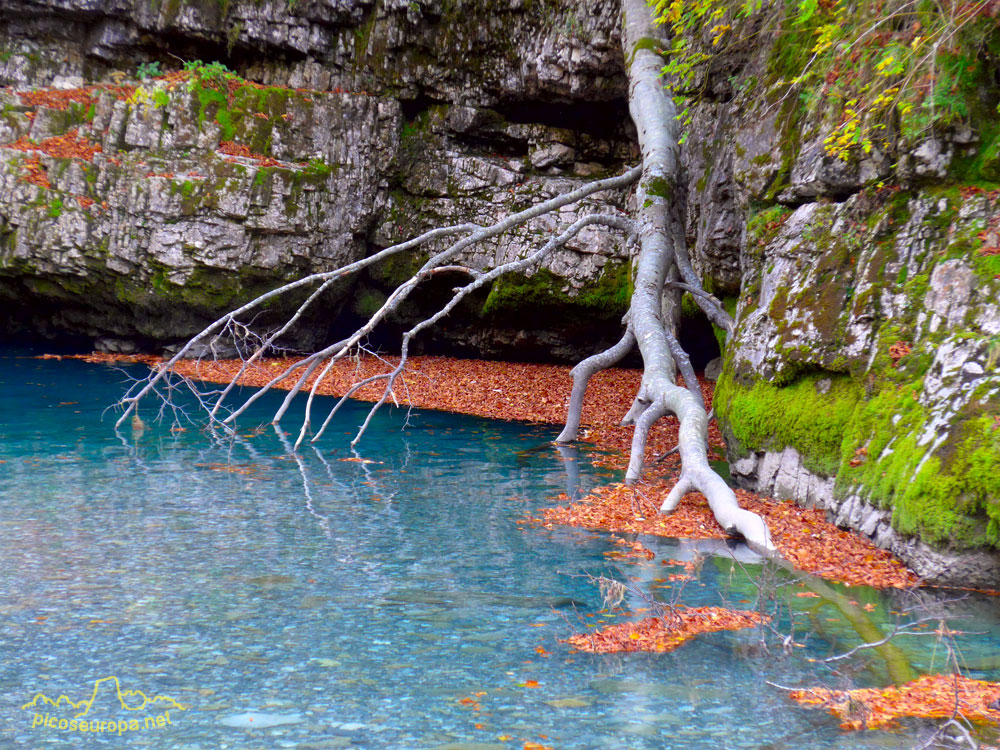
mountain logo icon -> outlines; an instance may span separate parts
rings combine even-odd
[[[30,701],[21,706],[22,710],[32,710],[31,727],[73,732],[94,732],[123,734],[130,731],[161,728],[172,725],[170,713],[189,709],[167,695],[148,695],[144,691],[135,689],[123,689],[117,675],[96,679],[88,697],[74,700],[65,694],[60,694],[54,699],[41,692],[36,693]],[[117,709],[126,713],[129,718],[103,718],[95,716],[96,711]],[[111,707],[103,706],[95,711],[95,703],[101,694],[110,694]],[[60,712],[72,716],[59,716]]]

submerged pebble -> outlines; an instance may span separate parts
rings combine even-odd
[[[247,712],[229,716],[219,719],[218,723],[227,726],[237,728],[259,729],[301,723],[303,720],[300,714],[277,714],[258,712]]]

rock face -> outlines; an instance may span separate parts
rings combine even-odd
[[[0,13],[0,79],[4,111],[0,126],[0,313],[12,326],[89,335],[105,348],[148,347],[183,340],[235,304],[303,273],[337,267],[440,223],[491,222],[589,179],[616,171],[631,157],[615,11],[598,1],[557,8],[515,1],[494,3],[485,17],[451,2],[129,2],[61,1],[6,3]],[[548,263],[543,273],[504,282],[457,313],[433,338],[418,343],[512,356],[575,356],[593,345],[592,336],[615,336],[630,284],[622,237],[589,228]],[[427,255],[383,266],[332,290],[285,343],[304,348],[330,338],[376,308]],[[480,268],[523,255],[541,235],[575,218],[571,210],[527,226],[519,233],[476,248],[460,262]],[[573,211],[622,210],[625,196],[604,194]],[[553,326],[528,313],[526,300],[558,312]],[[400,325],[426,312],[416,307],[401,313]],[[422,296],[432,305],[449,286],[441,286]]]
[[[0,276],[0,325],[44,332],[69,331],[118,350],[175,344],[241,301],[305,272],[334,268],[434,226],[472,220],[485,224],[636,160],[637,151],[628,118],[616,2],[425,0],[18,0],[0,7],[0,12]],[[838,523],[860,529],[932,580],[999,587],[1000,573],[1000,185],[997,71],[986,69],[965,118],[833,157],[824,145],[833,123],[823,101],[783,81],[791,48],[773,44],[785,5],[764,3],[752,39],[703,67],[684,149],[689,246],[705,285],[736,313],[738,328],[724,350],[715,405],[737,480],[746,486],[827,508]],[[616,337],[631,289],[629,252],[616,234],[589,229],[532,275],[501,279],[416,345],[470,354],[573,359]],[[331,339],[375,310],[427,255],[397,258],[330,289],[285,343],[303,349]],[[628,210],[627,196],[603,195],[469,252],[461,262],[482,269],[522,255],[582,212]],[[430,283],[395,323],[411,323],[442,302],[455,279]]]
[[[1000,186],[992,183],[997,86],[988,65],[978,90],[984,106],[970,109],[969,118],[907,139],[895,132],[869,153],[857,147],[839,158],[827,154],[823,141],[833,128],[821,97],[806,99],[780,82],[777,48],[759,45],[717,62],[704,86],[715,95],[695,108],[687,153],[689,234],[702,277],[737,310],[737,329],[726,349],[715,405],[729,450],[733,477],[745,487],[825,508],[838,524],[858,529],[897,554],[928,580],[996,588],[1000,578],[1000,243]],[[759,36],[782,19],[772,14],[760,20]]]

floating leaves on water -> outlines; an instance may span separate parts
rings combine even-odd
[[[714,607],[677,607],[666,617],[652,617],[633,622],[625,622],[589,633],[572,635],[564,641],[578,650],[593,653],[612,653],[642,651],[667,652],[674,650],[688,640],[699,634],[724,630],[733,630],[755,627],[770,620],[768,616],[755,612]]]
[[[825,707],[834,715],[842,719],[841,727],[847,729],[877,728],[890,726],[900,717],[949,718],[954,715],[973,721],[988,721],[1000,723],[1000,684],[971,679],[958,674],[926,675],[899,687],[859,689],[846,691],[815,688],[792,691],[789,696],[802,705]]]
[[[802,509],[793,503],[760,498],[744,490],[735,490],[740,506],[761,515],[766,521],[774,541],[784,557],[800,569],[822,577],[855,585],[904,588],[916,585],[919,579],[886,550],[878,549],[867,538],[842,530],[826,521],[823,511]],[[548,527],[557,524],[622,533],[643,534],[680,538],[726,538],[726,534],[713,517],[706,498],[700,493],[689,493],[669,516],[663,516],[655,512],[672,487],[672,482],[658,481],[633,487],[617,484],[595,489],[593,493],[575,502],[541,510],[541,517],[528,520]],[[570,501],[567,495],[561,494],[559,500]]]
[[[499,419],[563,424],[572,383],[567,367],[421,356],[408,358],[407,370],[393,387],[400,404]],[[888,552],[877,548],[866,538],[841,530],[826,521],[823,510],[805,510],[792,503],[763,499],[745,490],[735,490],[740,506],[763,516],[782,555],[801,570],[844,583],[877,587],[911,587],[919,580]],[[529,519],[545,526],[561,524],[625,533],[645,533],[668,537],[725,538],[701,493],[689,493],[669,517],[659,514],[659,508],[676,480],[678,461],[674,455],[663,462],[647,461],[647,481],[631,488],[620,484],[602,488],[576,503],[544,510],[540,519]],[[589,384],[582,418],[587,440],[610,452],[600,462],[617,469],[626,464],[634,429],[620,426],[621,417],[629,408],[642,378],[641,369],[611,369],[596,374]],[[357,380],[390,372],[398,363],[398,357],[364,357],[336,362],[317,391],[324,395],[343,395]],[[243,366],[239,360],[182,360],[175,365],[176,372],[199,381],[229,383]],[[660,419],[651,431],[647,445],[647,458],[662,455],[677,445],[677,419]],[[261,386],[273,380],[276,369],[292,366],[294,359],[262,359],[239,378],[242,385]],[[353,397],[371,402],[383,397],[384,381],[364,386]],[[720,450],[724,445],[715,420],[709,424],[709,446]],[[121,355],[98,354],[81,356],[88,361],[116,362]],[[701,389],[707,405],[712,403],[714,384],[702,381]],[[129,359],[157,366],[161,358],[134,355]],[[288,388],[297,382],[297,371],[278,386]],[[367,459],[349,458],[342,460],[366,463]]]

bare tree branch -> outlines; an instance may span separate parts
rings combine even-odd
[[[636,423],[626,482],[633,485],[642,474],[649,430],[663,415],[674,414],[680,422],[678,448],[683,472],[661,510],[669,513],[689,489],[704,492],[717,520],[728,532],[742,535],[756,550],[775,554],[767,528],[761,517],[739,508],[732,491],[707,462],[707,417],[701,390],[689,358],[677,338],[680,291],[690,291],[711,320],[731,334],[733,323],[719,301],[704,291],[692,267],[685,242],[676,109],[659,76],[662,60],[643,40],[656,37],[649,8],[643,0],[623,0],[623,50],[628,69],[630,113],[637,128],[642,164],[616,176],[591,182],[484,226],[472,222],[437,228],[342,267],[313,274],[281,286],[254,299],[210,324],[121,399],[119,426],[147,396],[171,399],[175,364],[190,353],[204,355],[222,335],[234,339],[241,361],[237,376],[222,389],[200,392],[185,380],[212,425],[228,427],[266,393],[298,376],[272,418],[276,424],[284,417],[297,394],[307,391],[303,417],[292,450],[297,451],[312,429],[314,405],[338,361],[362,352],[371,333],[399,310],[402,303],[428,279],[451,273],[468,277],[441,308],[402,333],[399,361],[386,372],[355,378],[344,395],[330,410],[311,440],[319,440],[342,404],[366,385],[381,383],[384,387],[350,444],[355,446],[368,429],[375,414],[389,400],[397,401],[395,388],[407,366],[411,340],[452,312],[465,298],[509,272],[529,272],[588,225],[601,225],[625,232],[637,241],[634,289],[622,339],[607,351],[584,360],[576,368],[568,418],[558,441],[569,442],[578,436],[582,405],[589,380],[596,371],[617,363],[636,345],[644,363],[642,382],[623,423]],[[379,309],[345,338],[295,360],[223,417],[227,400],[246,375],[337,281],[395,255],[441,239],[448,245],[430,257],[415,274],[393,289]],[[635,218],[598,214],[585,215],[558,232],[533,253],[485,271],[462,265],[461,255],[476,245],[536,218],[600,192],[628,187],[637,181]],[[270,301],[302,289],[313,291],[278,328],[263,336],[241,321]],[[677,385],[676,370],[683,376],[685,387]]]
[[[635,181],[641,173],[641,167],[637,166],[618,176],[592,182],[511,215],[488,227],[468,223],[433,229],[405,242],[390,247],[363,259],[334,270],[311,275],[279,287],[258,297],[215,321],[187,342],[168,362],[164,364],[134,393],[130,392],[118,402],[124,411],[116,423],[117,427],[132,413],[139,402],[153,391],[153,386],[199,343],[248,312],[271,300],[305,286],[343,278],[398,253],[413,249],[430,241],[458,234],[469,235],[430,259],[421,269],[421,273],[439,266],[473,245],[501,234],[532,219],[578,201],[597,192],[625,187]],[[347,351],[391,313],[416,285],[416,281],[412,279],[397,288],[365,326],[343,342],[339,342],[311,356],[321,359]],[[269,391],[273,384],[264,388]]]

